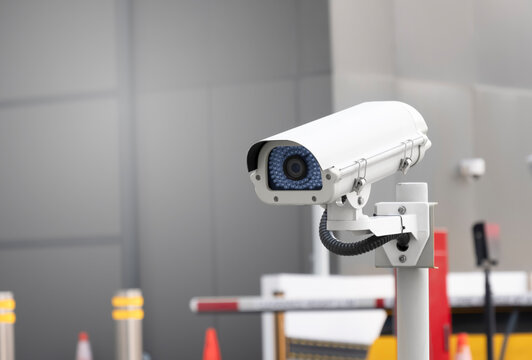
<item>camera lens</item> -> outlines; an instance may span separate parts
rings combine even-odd
[[[271,190],[318,190],[322,189],[321,169],[315,157],[304,146],[277,146],[272,149],[268,158],[268,185]]]
[[[283,169],[286,177],[292,180],[299,180],[304,179],[307,175],[307,165],[304,159],[299,155],[292,155],[285,160],[283,165]]]

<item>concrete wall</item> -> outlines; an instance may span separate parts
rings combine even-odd
[[[427,121],[433,146],[422,163],[406,176],[397,176],[377,185],[372,193],[373,202],[394,198],[394,182],[405,181],[428,181],[431,200],[439,202],[436,211],[436,225],[449,231],[449,261],[451,271],[473,270],[474,264],[471,226],[474,221],[483,220],[501,223],[503,251],[499,268],[506,270],[515,269],[531,271],[532,265],[525,254],[532,250],[532,244],[529,240],[531,228],[529,205],[532,199],[532,178],[524,159],[532,152],[530,110],[532,103],[532,73],[529,68],[532,52],[528,44],[532,39],[532,30],[528,15],[532,9],[528,2],[519,0],[507,2],[473,0],[440,2],[427,1],[380,0],[376,1],[330,0],[334,108],[339,109],[368,100],[396,99],[409,103],[418,109]],[[459,160],[470,157],[483,157],[487,164],[487,175],[475,183],[469,183],[458,177],[457,168]],[[341,272],[346,273],[372,272],[373,258],[341,259]]]
[[[96,359],[113,359],[113,328],[110,301],[113,292],[122,286],[141,286],[146,297],[145,348],[155,359],[200,358],[205,327],[214,325],[218,329],[224,358],[257,359],[260,355],[259,316],[196,317],[189,313],[188,300],[194,295],[258,294],[260,274],[271,272],[297,272],[309,270],[308,244],[300,230],[306,223],[302,208],[275,209],[260,203],[254,194],[245,169],[246,149],[253,141],[331,112],[328,3],[316,0],[149,0],[99,0],[86,2],[25,0],[0,2],[0,288],[14,291],[17,301],[17,359],[70,359],[74,354],[78,330],[89,330]]]

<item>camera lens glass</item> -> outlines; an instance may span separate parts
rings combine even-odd
[[[295,181],[303,179],[307,176],[307,166],[305,160],[299,155],[292,155],[285,160],[283,165],[283,169],[286,176],[288,178]]]
[[[321,169],[316,159],[309,150],[302,146],[279,146],[272,149],[269,155],[268,164],[268,183],[271,190],[318,190],[322,189]]]

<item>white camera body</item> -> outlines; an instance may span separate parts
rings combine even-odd
[[[247,159],[248,170],[257,195],[265,203],[279,205],[297,205],[330,204],[351,193],[360,194],[365,189],[369,190],[370,184],[400,171],[405,172],[420,161],[431,144],[427,136],[427,125],[417,110],[407,104],[395,101],[363,103],[262,140],[252,145],[248,152]],[[320,188],[285,189],[273,188],[271,181],[272,173],[280,173],[283,169],[272,169],[271,152],[278,147],[302,147],[309,151],[319,166]],[[366,204],[367,196],[362,201],[354,205],[358,207]],[[296,170],[300,169],[299,165],[295,165]]]

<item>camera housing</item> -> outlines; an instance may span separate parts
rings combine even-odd
[[[279,205],[299,205],[328,204],[345,200],[348,194],[360,194],[373,183],[393,174],[398,171],[406,172],[420,161],[431,144],[427,136],[427,125],[418,111],[405,103],[393,101],[363,103],[262,140],[252,145],[247,154],[247,165],[250,177],[258,197],[265,203]],[[356,206],[363,206],[367,200],[365,196]]]

